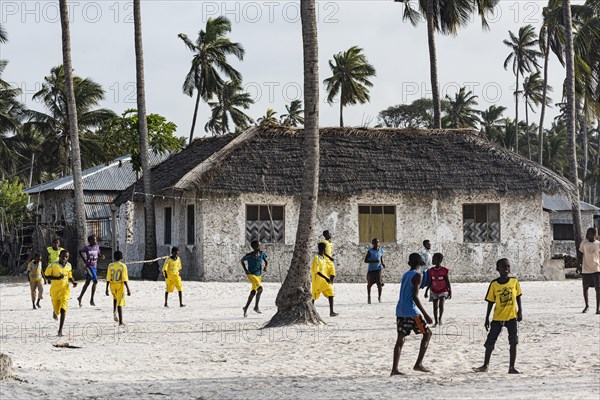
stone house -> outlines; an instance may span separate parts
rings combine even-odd
[[[373,237],[379,238],[385,251],[385,280],[398,281],[404,271],[409,253],[421,250],[423,239],[430,239],[434,252],[442,252],[455,280],[476,281],[495,277],[495,261],[505,256],[512,261],[513,272],[526,279],[545,279],[544,265],[551,255],[551,238],[548,214],[543,208],[542,193],[567,195],[573,189],[570,183],[555,173],[485,140],[470,131],[333,128],[321,128],[320,133],[320,182],[316,233],[328,228],[333,234],[338,281],[364,282],[366,273],[364,256]],[[297,227],[302,180],[303,152],[303,129],[255,127],[239,134],[197,139],[185,149],[152,169],[152,192],[155,202],[158,255],[168,255],[172,246],[179,246],[184,266],[182,274],[186,279],[244,280],[239,260],[248,251],[250,240],[259,239],[269,256],[270,270],[264,279],[274,281],[283,280],[291,258]],[[116,198],[115,203],[119,206],[118,243],[127,260],[142,259],[144,247],[142,182],[138,181]],[[130,267],[130,275],[140,275],[140,265]]]
[[[549,217],[549,221],[553,239],[552,254],[568,254],[576,258],[575,249],[575,243],[573,233],[573,222],[571,208],[571,202],[569,197],[560,195],[552,195],[543,194],[543,203],[544,209],[550,213]],[[586,202],[580,201],[582,229],[584,236],[587,228],[594,227],[600,231],[600,208]]]

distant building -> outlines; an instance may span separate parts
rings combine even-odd
[[[432,240],[434,251],[442,252],[455,280],[474,281],[495,277],[495,261],[503,256],[511,259],[514,273],[525,279],[544,279],[544,264],[551,256],[552,241],[548,219],[542,201],[542,193],[569,195],[574,189],[567,180],[546,168],[486,141],[469,131],[441,130],[322,128],[320,132],[320,181],[315,240],[325,228],[333,233],[338,280],[364,282],[366,273],[364,255],[373,236],[379,238],[386,253],[386,279],[397,281],[407,268],[406,262],[410,253],[420,250],[424,239]],[[197,139],[183,150],[152,169],[152,189],[156,210],[156,235],[159,255],[168,255],[172,246],[179,246],[184,267],[182,274],[187,278],[213,280],[243,280],[239,258],[248,251],[250,240],[259,239],[270,256],[270,270],[265,279],[276,280],[284,278],[291,259],[298,221],[304,157],[302,129],[256,127],[239,134]],[[143,184],[139,181],[116,198],[119,214],[118,243],[127,260],[142,259],[144,252]],[[130,275],[139,275],[141,266],[131,267]]]
[[[553,246],[552,248],[553,254],[569,254],[575,257],[575,243],[573,233],[572,204],[568,197],[559,195],[552,196],[544,194],[543,199],[544,209],[550,213],[549,220],[551,228],[553,240]],[[580,200],[580,205],[583,236],[587,228],[594,227],[600,230],[600,208]]]
[[[82,171],[84,196],[88,235],[95,234],[102,247],[112,247],[111,210],[111,204],[117,195],[134,183],[138,177],[133,169],[130,156],[124,156],[108,163],[99,165]],[[37,185],[25,190],[34,206],[38,222],[45,224],[57,224],[62,225],[67,221],[75,221],[74,189],[72,175],[62,178]],[[151,164],[156,165],[167,157],[151,156]]]

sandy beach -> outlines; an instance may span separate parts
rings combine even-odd
[[[244,319],[241,311],[250,287],[245,283],[184,282],[184,308],[178,308],[175,294],[170,297],[170,308],[162,307],[164,283],[131,281],[132,294],[124,311],[125,327],[119,329],[112,320],[112,298],[104,296],[104,283],[99,284],[95,308],[89,305],[89,290],[83,308],[78,308],[76,298],[82,286],[73,289],[65,327],[66,337],[56,338],[57,323],[52,320],[48,285],[41,309],[32,311],[27,283],[2,283],[0,289],[1,350],[12,357],[15,379],[1,382],[0,388],[3,399],[86,399],[140,398],[249,399],[341,398],[358,399],[412,398],[510,399],[598,399],[600,395],[600,315],[582,314],[581,281],[522,282],[524,319],[520,324],[517,368],[523,372],[521,376],[508,375],[508,344],[505,330],[499,338],[488,373],[473,373],[471,368],[482,364],[483,352],[486,283],[453,284],[453,298],[446,304],[445,324],[436,328],[424,364],[434,372],[427,374],[412,372],[420,340],[413,335],[407,339],[401,359],[401,369],[405,376],[389,377],[396,333],[394,316],[399,284],[385,284],[382,303],[367,305],[364,284],[336,284],[336,310],[341,315],[330,319],[326,299],[318,301],[317,306],[328,325],[316,327],[299,326],[279,329],[258,330],[275,311],[274,301],[279,285],[267,282],[261,303],[263,314],[251,313]],[[79,348],[57,348],[52,345],[65,343]]]

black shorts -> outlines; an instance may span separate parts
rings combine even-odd
[[[368,271],[367,276],[367,278],[368,286],[372,286],[373,284],[377,284],[379,287],[382,283],[381,278],[381,270],[375,270],[371,271]]]
[[[490,349],[494,349],[497,339],[501,331],[503,326],[507,327],[509,344],[518,344],[518,337],[517,318],[506,321],[492,321],[488,335],[484,345],[484,347]]]
[[[421,315],[416,317],[397,317],[397,331],[399,335],[409,336],[412,331],[417,335],[426,333],[429,329],[426,322]]]
[[[594,287],[599,289],[600,285],[600,272],[595,272],[597,273],[592,273],[582,274],[582,283],[584,288]]]

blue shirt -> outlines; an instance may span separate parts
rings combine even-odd
[[[420,313],[414,301],[413,296],[415,286],[412,281],[415,276],[420,274],[417,270],[409,270],[403,274],[401,282],[400,293],[396,309],[396,317],[416,317],[420,315]]]
[[[382,248],[380,248],[376,250],[372,248],[368,250],[368,260],[370,261],[368,265],[368,270],[369,272],[373,271],[380,270],[382,269],[381,260],[382,257],[384,252]]]
[[[254,252],[247,253],[241,260],[247,262],[247,268],[250,273],[257,276],[262,276],[262,267],[263,261],[267,261],[267,256],[265,252],[260,251],[258,257],[256,256]]]

